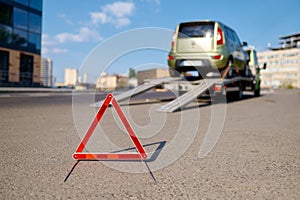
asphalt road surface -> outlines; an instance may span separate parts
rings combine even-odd
[[[167,102],[138,104],[121,107],[130,113],[131,121],[136,122],[133,128],[138,127],[137,135],[142,136],[140,140],[142,144],[151,144],[145,150],[158,153],[148,163],[157,181],[156,185],[147,172],[144,164],[139,162],[80,162],[74,170],[67,181],[63,181],[65,177],[75,162],[72,155],[80,141],[78,132],[80,128],[75,126],[72,107],[72,95],[28,95],[4,96],[0,97],[0,145],[1,149],[0,164],[0,199],[300,199],[300,90],[281,90],[255,98],[248,97],[244,100],[228,103],[226,107],[226,114],[225,123],[220,137],[212,151],[203,160],[198,157],[200,147],[210,124],[213,106],[202,102],[198,107],[194,102],[182,111],[151,118],[151,115],[156,115],[154,110]],[[114,118],[111,111],[103,117],[100,125],[108,138],[121,149],[131,148],[133,144],[125,142],[127,134],[119,134],[117,122],[113,123]],[[181,118],[197,112],[201,114],[194,117],[199,119],[198,126],[190,125],[178,133]],[[182,146],[191,138],[185,137],[180,144],[175,143],[175,148],[169,148],[177,134],[189,134],[196,133],[189,147]],[[151,135],[151,131],[157,128],[163,118],[165,120],[161,129],[155,130],[155,135]],[[169,163],[164,163],[164,156],[177,159]],[[129,171],[144,169],[143,173],[129,173]],[[162,144],[157,152],[155,150],[158,144]],[[90,121],[82,114],[82,120]],[[94,109],[87,106],[86,110]],[[181,156],[181,149],[185,149]]]

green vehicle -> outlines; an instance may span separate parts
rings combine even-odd
[[[258,97],[259,95],[260,97],[260,92],[261,88],[260,85],[261,83],[260,70],[262,70],[266,69],[267,66],[265,62],[262,68],[259,67],[257,58],[256,51],[253,47],[250,47],[246,49],[246,53],[248,54],[249,58],[248,67],[249,65],[249,71],[247,72],[249,77],[254,76],[253,86],[254,96]]]
[[[180,23],[176,28],[173,38],[170,52],[168,56],[168,63],[170,71],[170,75],[173,77],[177,77],[186,72],[191,71],[198,71],[199,77],[206,78],[218,73],[211,73],[214,72],[220,72],[222,77],[225,78],[235,75],[242,76],[246,76],[248,69],[248,62],[249,58],[247,53],[243,49],[244,46],[248,46],[246,42],[241,43],[235,31],[222,23],[217,21],[196,21],[192,22],[188,22]]]

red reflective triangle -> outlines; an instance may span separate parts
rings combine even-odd
[[[78,147],[72,157],[76,160],[144,160],[147,158],[147,154],[144,149],[125,116],[119,105],[116,100],[113,96],[112,94],[108,94],[105,99],[102,105],[99,109],[97,113],[83,138]],[[129,135],[131,140],[135,146],[138,152],[139,153],[84,153],[83,150],[84,150],[86,145],[93,133],[96,127],[100,121],[109,105],[110,104],[112,104],[124,127],[127,131]]]

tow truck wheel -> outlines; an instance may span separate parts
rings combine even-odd
[[[253,91],[254,93],[254,97],[259,97],[260,95],[261,86],[260,85],[260,80],[256,80],[254,86],[253,85],[254,89]]]
[[[259,97],[260,95],[260,86],[259,88],[254,90],[254,95],[255,97]]]
[[[240,87],[238,94],[238,100],[241,100],[243,97],[243,91]]]
[[[243,99],[243,89],[241,81],[240,83],[238,83],[239,90],[235,92],[234,93],[234,98],[235,100],[239,100]]]

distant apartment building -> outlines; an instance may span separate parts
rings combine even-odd
[[[108,73],[103,73],[97,80],[96,85],[96,89],[103,91],[107,91],[119,89],[128,89],[129,87],[129,78],[126,76],[122,76],[117,74],[111,75],[106,74]]]
[[[88,83],[88,74],[85,72],[84,71],[83,77],[83,81],[81,82],[85,83]]]
[[[125,76],[117,75],[117,89],[124,89],[129,87],[129,80],[128,76]]]
[[[101,91],[108,91],[113,90],[117,88],[117,75],[109,75],[106,73],[102,73],[100,77],[97,80],[96,85],[96,89],[100,90]]]
[[[157,69],[152,69],[148,70],[138,71],[137,76],[138,81],[138,85],[140,85],[144,83],[144,80],[149,79],[153,79],[167,77],[171,76],[169,74],[169,70],[167,69],[159,68],[155,68]]]
[[[281,40],[280,45],[281,43],[281,48],[272,48],[267,51],[259,52],[257,53],[258,57],[259,65],[261,66],[265,63],[267,63],[267,69],[261,71],[262,81],[262,87],[268,87],[273,88],[286,87],[290,86],[293,87],[300,88],[300,33],[296,33],[298,34],[293,34],[278,38]]]
[[[67,68],[65,69],[64,80],[64,85],[69,87],[73,87],[77,84],[78,78],[78,70],[73,68]]]
[[[80,75],[79,73],[78,76],[78,83],[83,84],[89,83],[88,82],[88,75],[85,71],[84,73]]]
[[[32,87],[36,87],[40,86],[41,80],[40,81],[41,51],[42,11],[42,0],[0,0],[0,86],[11,86]]]
[[[42,58],[40,74],[41,84],[41,86],[46,87],[52,87],[53,85],[53,61],[49,58]]]

